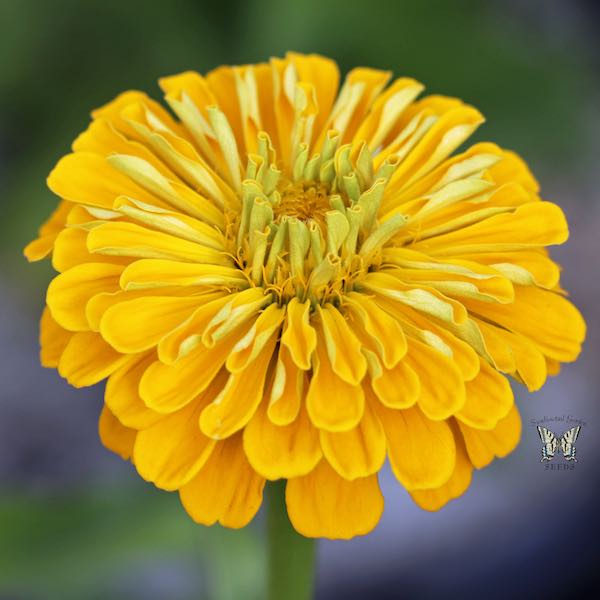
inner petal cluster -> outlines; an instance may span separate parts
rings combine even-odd
[[[326,135],[322,151],[309,158],[307,144],[301,144],[294,149],[295,159],[289,168],[279,161],[267,135],[263,133],[259,139],[258,153],[249,156],[244,180],[241,184],[241,214],[234,218],[233,237],[238,263],[255,285],[265,287],[281,303],[296,297],[303,301],[308,299],[314,304],[336,299],[342,293],[350,291],[357,275],[364,273],[377,257],[382,246],[403,228],[406,220],[401,214],[393,217],[382,226],[375,220],[387,184],[397,165],[396,156],[387,159],[375,170],[371,153],[365,143],[353,149],[350,144],[339,147],[339,133],[331,129]]]

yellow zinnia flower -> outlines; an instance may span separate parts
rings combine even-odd
[[[538,184],[518,155],[485,142],[451,156],[484,120],[479,111],[455,98],[432,96],[417,100],[424,86],[410,78],[391,80],[388,72],[364,68],[352,69],[339,91],[337,64],[320,56],[291,53],[268,64],[219,68],[204,76],[190,71],[159,81],[175,117],[142,92],[128,91],[92,113],[93,121],[51,173],[47,184],[62,201],[25,252],[30,261],[51,255],[58,274],[49,286],[41,327],[41,360],[78,388],[108,379],[99,433],[106,446],[134,463],[140,475],[164,490],[178,490],[185,509],[199,523],[241,527],[249,522],[260,508],[265,480],[287,479],[286,497],[289,516],[297,531],[311,537],[347,538],[373,530],[384,508],[377,475],[388,456],[394,475],[422,508],[435,511],[467,490],[472,472],[511,452],[519,440],[521,423],[506,374],[534,390],[580,352],[585,322],[559,286],[559,270],[544,247],[566,241],[568,228],[560,207],[540,199]]]

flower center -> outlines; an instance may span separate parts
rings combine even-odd
[[[280,201],[274,208],[275,222],[281,222],[281,216],[295,217],[305,222],[307,222],[313,219],[318,222],[320,226],[325,226],[325,215],[327,211],[331,210],[330,197],[328,186],[320,182],[310,181],[302,181],[296,182],[283,180],[278,187],[280,195]]]
[[[249,154],[245,178],[241,186],[241,210],[232,218],[231,241],[238,264],[250,281],[272,293],[278,302],[283,303],[294,297],[311,300],[314,304],[333,301],[353,287],[353,281],[378,260],[381,247],[404,226],[405,218],[397,213],[380,224],[376,219],[386,186],[398,163],[396,156],[387,157],[375,170],[372,155],[365,143],[355,157],[351,158],[351,145],[338,146],[339,137],[336,131],[328,131],[320,153],[315,153],[309,160],[307,144],[300,143],[294,150],[292,164],[281,172],[268,136],[262,132],[258,134],[258,154]]]

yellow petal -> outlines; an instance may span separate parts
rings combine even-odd
[[[526,385],[529,391],[537,391],[543,386],[550,371],[547,366],[547,360],[534,344],[527,338],[521,335],[509,332],[503,329],[499,329],[499,336],[504,339],[510,350],[514,359],[517,377]]]
[[[554,376],[560,373],[561,367],[560,363],[559,362],[549,358],[545,357],[546,367],[547,371],[547,375]]]
[[[202,158],[191,143],[165,129],[158,129],[148,121],[148,115],[141,106],[131,106],[126,109],[126,116],[135,127],[141,137],[163,161],[165,161],[182,182],[171,180],[167,181],[168,186],[162,186],[162,197],[181,211],[221,228],[224,223],[223,212],[218,209],[227,206],[238,208],[239,200],[232,190],[221,178]]]
[[[105,158],[99,155],[86,152],[78,152],[67,155],[60,160],[48,177],[47,184],[56,195],[72,202],[103,208],[112,209],[114,200],[122,194],[154,205],[164,205],[161,201],[157,199],[109,164]]]
[[[98,154],[104,157],[117,153],[137,156],[147,161],[151,164],[165,176],[171,178],[175,177],[172,171],[145,146],[138,142],[129,140],[113,126],[109,119],[100,118],[91,122],[86,130],[78,136],[71,146],[75,153],[89,153]]]
[[[273,99],[276,127],[277,154],[286,157],[290,157],[292,153],[291,148],[291,141],[294,118],[294,109],[293,105],[297,79],[297,74],[293,65],[287,60],[274,57],[270,60],[273,76]]]
[[[242,447],[242,435],[238,434],[221,442],[217,443],[209,459],[193,480],[180,489],[180,496],[183,506],[194,521],[208,526],[218,522],[224,526],[232,528],[241,528],[248,524],[258,511],[262,502],[262,497],[265,479],[256,473],[248,462]]]
[[[315,121],[314,130],[318,134],[325,123],[325,121],[332,107],[338,90],[339,80],[339,70],[335,61],[316,54],[310,54],[306,55],[293,52],[288,52],[286,56],[293,64],[297,72],[299,81],[313,84],[315,90],[319,111]]]
[[[540,188],[539,184],[522,158],[513,151],[501,149],[496,147],[502,153],[502,160],[497,163],[490,169],[490,173],[493,179],[498,182],[510,182],[514,181],[518,183],[531,193],[536,194]],[[481,146],[495,146],[492,144],[486,143]]]
[[[209,458],[217,442],[203,435],[198,426],[199,414],[218,392],[214,385],[208,388],[201,397],[180,410],[165,416],[152,426],[139,432],[134,447],[134,462],[138,472],[143,479],[153,482],[157,487],[167,490],[176,490],[188,483],[198,472]]]
[[[504,419],[503,417],[492,430],[486,430],[474,429],[463,423],[458,423],[463,436],[470,460],[475,467],[480,469],[486,466],[496,457],[502,458],[508,455],[518,444],[521,434],[521,419],[517,408],[514,404]]]
[[[167,335],[161,339],[158,345],[158,353],[160,361],[166,364],[171,364],[183,358],[201,345],[201,338],[203,333],[208,325],[219,312],[230,300],[230,296],[226,295],[203,304],[184,322]]]
[[[345,432],[336,432],[320,431],[320,440],[324,456],[337,473],[345,479],[352,480],[370,475],[379,471],[386,459],[386,439],[383,428],[378,417],[368,401],[365,405],[363,417],[357,427]]]
[[[340,132],[343,143],[348,142],[352,139],[363,120],[368,113],[374,101],[390,79],[391,72],[368,68],[358,67],[351,70],[347,75],[331,113],[331,122],[330,127]]]
[[[345,300],[351,312],[361,324],[365,331],[371,339],[385,367],[391,369],[398,364],[405,354],[407,348],[404,333],[398,321],[378,306],[374,300],[362,294],[352,292],[345,296]]]
[[[273,424],[267,415],[266,404],[263,402],[245,428],[243,436],[244,442],[244,449],[251,465],[258,473],[270,480],[295,477],[307,474],[316,466],[322,456],[318,432],[313,426],[309,419],[304,406],[296,419],[288,425],[280,426]]]
[[[67,217],[73,205],[72,203],[62,200],[58,205],[49,218],[40,228],[38,232],[38,238],[29,243],[24,250],[24,254],[28,261],[32,262],[40,260],[46,257],[52,250],[56,237],[65,225]]]
[[[274,84],[272,68],[270,64],[261,64],[253,65],[253,73],[256,84],[256,88],[255,92],[258,99],[258,110],[263,131],[275,138],[276,134],[276,124],[274,106]],[[252,143],[257,144],[259,136],[255,135],[253,141],[250,137],[247,142],[249,151],[252,147]]]
[[[200,306],[209,301],[220,297],[220,293],[210,294],[208,298],[201,296],[184,297],[156,296],[143,297],[118,303],[109,308],[104,314],[100,323],[100,331],[105,340],[122,353],[136,353],[152,348],[167,334],[183,322]]]
[[[480,334],[482,347],[477,350],[483,355],[482,348],[485,353],[497,370],[506,373],[514,373],[516,369],[516,364],[514,356],[506,339],[497,332],[501,329],[473,316],[469,322],[472,326],[474,330]]]
[[[285,329],[281,339],[282,344],[287,347],[294,362],[301,369],[306,370],[310,369],[311,363],[311,356],[315,349],[317,341],[316,332],[309,322],[310,316],[310,302],[308,301],[301,303],[297,298],[293,298],[287,305],[287,316]]]
[[[425,87],[413,79],[407,78],[401,78],[394,81],[375,101],[371,110],[361,124],[355,136],[356,141],[366,140],[371,150],[375,151],[386,144],[386,140],[402,114],[407,107]]]
[[[92,332],[78,332],[73,335],[66,347],[60,359],[58,366],[59,374],[73,386],[78,388],[92,385],[107,377],[127,361],[129,357],[116,352],[103,340],[99,334]]]
[[[513,394],[508,380],[485,361],[481,359],[480,373],[472,380],[466,383],[466,401],[463,407],[455,414],[458,420],[474,428],[490,430],[494,428],[499,421],[506,416],[513,405]]]
[[[86,316],[85,308],[88,301],[95,295],[105,292],[113,292],[119,289],[118,282],[123,266],[99,263],[86,263],[72,268],[54,278],[47,289],[47,303],[54,319],[63,327],[71,331],[84,331],[90,329]]]
[[[198,148],[209,162],[215,163],[216,157],[212,142],[214,135],[208,121],[207,107],[215,105],[216,99],[209,89],[206,81],[199,73],[189,71],[172,76],[162,78],[158,81],[165,94],[165,100],[185,125],[194,139]]]
[[[227,383],[215,400],[204,409],[200,418],[200,429],[208,436],[215,439],[222,439],[228,437],[245,426],[253,415],[264,396],[264,388],[267,371],[272,358],[276,343],[276,339],[272,336],[254,361],[241,371],[230,375]]]
[[[435,289],[424,286],[411,286],[404,283],[389,274],[382,272],[373,272],[368,274],[354,286],[358,289],[364,289],[384,298],[401,303],[425,314],[433,316],[442,320],[457,324],[464,323],[467,318],[467,312],[462,304],[444,295]]]
[[[106,256],[90,253],[87,248],[87,239],[88,231],[82,228],[74,227],[67,227],[58,234],[54,243],[54,249],[52,255],[52,265],[57,271],[62,272],[80,264],[87,263],[99,263],[103,262],[120,265],[125,265],[132,261],[126,257]]]
[[[111,307],[123,302],[155,295],[174,297],[188,297],[193,295],[206,299],[208,293],[198,293],[194,294],[194,288],[172,287],[164,287],[158,292],[153,289],[143,289],[127,291],[104,292],[92,297],[87,303],[85,311],[89,326],[92,331],[100,331],[100,322],[105,312]]]
[[[219,223],[214,220],[207,219],[204,213],[197,218],[183,213],[175,209],[169,210],[146,204],[134,199],[123,196],[119,196],[112,207],[118,214],[149,228],[165,233],[218,250],[224,250],[224,244],[225,240],[222,234],[218,229]],[[198,220],[204,217],[208,223]],[[188,208],[184,204],[181,209]]]
[[[42,366],[47,367],[57,367],[59,363],[61,355],[68,344],[73,334],[60,326],[52,316],[48,307],[45,307],[40,322],[40,358]]]
[[[454,470],[456,459],[456,451],[454,437],[451,429],[446,421],[431,421],[416,407],[403,410],[392,410],[377,405],[377,410],[387,438],[389,459],[393,472],[402,485],[409,490],[429,489],[442,486],[448,481]]]
[[[393,409],[408,408],[415,404],[421,393],[421,385],[419,377],[413,369],[403,360],[391,369],[387,369],[380,365],[376,366],[371,369],[371,386],[376,396],[383,405]]]
[[[72,204],[72,207],[68,214],[67,219],[66,227],[70,227],[82,229],[88,231],[97,226],[105,222],[122,219],[122,215],[114,210],[86,205]]]
[[[305,373],[294,363],[289,352],[284,345],[280,343],[278,356],[273,379],[267,412],[269,418],[274,425],[284,426],[292,423],[298,415],[304,395]]]
[[[410,284],[431,287],[448,296],[460,298],[465,297],[485,301],[495,301],[503,303],[510,303],[514,298],[514,291],[511,282],[499,273],[483,275],[479,272],[453,272],[440,266],[439,270],[435,268],[396,268],[387,270],[386,272]]]
[[[451,500],[459,497],[465,492],[471,483],[473,467],[470,461],[460,431],[455,435],[456,447],[456,463],[454,471],[448,481],[442,486],[434,489],[422,490],[414,490],[410,492],[413,499],[422,509],[429,511],[437,511],[445,505]]]
[[[231,295],[230,300],[214,317],[206,326],[202,334],[202,341],[205,346],[211,347],[216,343],[235,329],[248,321],[256,318],[261,308],[271,303],[272,297],[270,294],[266,295],[263,289],[254,287]]]
[[[211,92],[205,79],[198,73],[194,71],[188,71],[159,79],[159,85],[165,94],[181,94],[184,90],[199,108],[216,103],[216,99]]]
[[[95,119],[105,119],[111,122],[115,129],[127,137],[133,139],[139,139],[136,131],[124,116],[124,110],[131,105],[141,105],[146,109],[152,112],[156,119],[160,121],[162,125],[170,130],[182,133],[182,128],[179,127],[165,109],[158,103],[148,97],[145,93],[135,90],[131,90],[122,93],[112,100],[104,105],[92,111],[92,117]]]
[[[560,268],[549,257],[536,250],[520,250],[511,252],[482,252],[464,256],[464,258],[489,265],[508,278],[514,283],[522,285],[536,285],[549,289],[554,288],[558,283],[560,275]]]
[[[437,191],[450,182],[470,177],[476,176],[502,160],[502,151],[496,146],[492,144],[475,144],[462,153],[456,154],[446,159],[428,174],[422,177],[403,189],[400,193],[394,194],[387,198],[386,207],[399,206],[415,198],[422,198],[432,191]]]
[[[180,262],[168,260],[152,259],[143,259],[132,262],[123,272],[120,282],[123,289],[156,288],[170,286],[204,286],[219,285],[246,288],[248,283],[241,270],[234,268],[217,265]]]
[[[442,327],[418,312],[405,306],[394,305],[388,301],[380,301],[382,306],[397,318],[401,325],[407,329],[416,339],[438,350],[453,360],[460,371],[464,380],[469,380],[476,376],[479,369],[479,357],[477,353],[469,343],[463,341],[445,327],[454,328],[454,326],[447,325]]]
[[[217,100],[217,104],[227,117],[234,133],[239,150],[242,154],[245,149],[240,109],[237,93],[234,69],[228,66],[221,66],[207,74],[205,78],[209,86],[210,90]]]
[[[105,447],[118,455],[125,460],[128,460],[132,455],[137,432],[122,425],[106,406],[104,406],[99,419],[98,428],[100,440]]]
[[[412,338],[409,341],[409,350],[405,361],[419,377],[421,390],[418,400],[418,405],[428,418],[435,420],[442,420],[459,411],[465,405],[465,384],[459,369],[453,361],[436,350]]]
[[[154,353],[146,353],[132,358],[109,376],[106,386],[105,395],[105,403],[122,424],[133,429],[144,429],[155,424],[163,416],[146,407],[139,394],[139,382],[144,372],[156,359]]]
[[[130,138],[146,141],[139,124],[144,124],[149,130],[179,138],[183,142],[188,143],[190,137],[185,127],[176,121],[161,104],[151,99],[145,94],[135,99],[132,94],[131,101],[122,104],[119,113],[115,116],[115,110],[111,111],[112,114],[108,115],[106,109],[109,105],[93,111],[91,116],[109,118],[116,128]],[[122,129],[123,122],[131,128],[126,131]]]
[[[365,357],[361,353],[361,342],[352,332],[344,316],[330,303],[326,303],[322,309],[319,306],[319,312],[323,336],[332,369],[341,379],[351,385],[358,385],[366,374],[367,365]]]
[[[392,187],[390,191],[403,188],[430,172],[457,148],[463,141],[467,139],[484,120],[482,115],[475,108],[460,104],[442,114],[400,165],[391,180]],[[426,99],[432,101],[431,97]]]
[[[129,137],[135,137],[135,130],[128,125],[121,115],[124,107],[130,104],[142,101],[149,98],[145,93],[137,90],[128,90],[118,95],[110,101],[98,108],[94,109],[91,113],[93,119],[102,119],[107,121],[119,132]]]
[[[475,377],[479,371],[480,365],[480,358],[473,348],[467,343],[446,329],[431,322],[426,322],[421,317],[420,321],[424,338],[418,338],[434,348],[438,348],[435,338],[438,338],[450,351],[450,357],[460,372],[462,377],[465,381],[469,381]]]
[[[224,224],[224,215],[215,204],[194,190],[200,186],[200,181],[192,182],[189,187],[175,179],[168,179],[150,163],[143,159],[130,155],[112,154],[107,159],[108,163],[159,200],[148,203],[137,197],[124,193],[116,199],[113,205],[114,210],[133,218],[151,223],[158,229],[163,229],[168,221],[159,219],[159,214],[173,214],[173,209],[177,210],[171,220],[171,227],[183,233],[182,237],[192,234],[196,237],[200,234],[206,245],[212,246],[219,236],[211,235],[210,227],[215,226],[221,228]],[[202,170],[210,180],[211,175],[207,168],[205,171],[201,159],[190,146],[194,157],[200,162],[189,161],[190,167],[195,171]],[[148,141],[152,145],[153,141],[161,140],[168,146],[165,137],[169,137],[165,131],[160,135],[150,136]],[[163,153],[162,158],[169,162]],[[176,138],[184,145],[183,140]],[[176,153],[171,147],[170,152]]]
[[[334,372],[325,347],[325,341],[320,333],[316,351],[313,355],[313,375],[309,385],[306,400],[309,415],[314,425],[321,429],[325,429],[329,431],[346,431],[356,426],[362,417],[365,403],[364,392],[361,385],[352,385],[343,380]]]
[[[108,222],[91,230],[88,235],[87,244],[89,252],[115,256],[149,258],[198,262],[226,266],[231,265],[231,259],[222,252],[162,232],[151,230],[133,223],[117,222],[112,223]]]
[[[513,211],[493,216],[458,230],[431,238],[415,245],[415,249],[429,252],[437,256],[445,256],[476,252],[517,250],[564,243],[568,237],[568,227],[562,210],[556,205],[549,202],[531,202],[520,206]]]
[[[165,364],[160,361],[156,361],[145,371],[140,382],[139,391],[144,403],[154,411],[165,414],[174,412],[185,406],[206,388],[221,369],[232,347],[238,338],[234,337],[223,341],[212,348],[208,349],[201,345],[173,364]]]
[[[281,324],[285,316],[285,310],[275,304],[271,304],[260,314],[248,332],[234,347],[226,362],[227,369],[232,373],[236,373],[244,370],[258,355],[268,342],[272,336],[278,334]]]
[[[515,286],[515,299],[512,305],[504,305],[478,302],[470,299],[466,304],[471,311],[514,332],[528,338],[546,355],[561,362],[570,362],[575,360],[579,353],[586,333],[585,322],[576,307],[563,297],[557,293],[532,287]]]
[[[332,539],[349,539],[357,535],[366,535],[377,525],[383,511],[384,501],[375,475],[350,481],[343,479],[328,465],[327,461],[322,460],[312,472],[302,477],[289,479],[286,488],[286,503],[290,520],[297,532],[307,537],[322,537]]]

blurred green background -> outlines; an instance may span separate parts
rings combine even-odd
[[[261,521],[241,532],[193,527],[173,495],[163,494],[138,480],[129,467],[101,449],[94,430],[102,391],[75,392],[37,365],[36,326],[51,268],[46,264],[26,265],[20,251],[57,202],[45,186],[45,176],[88,121],[89,112],[125,89],[142,89],[159,99],[157,77],[189,69],[206,71],[224,63],[258,62],[290,50],[321,53],[337,59],[343,72],[356,65],[380,67],[424,81],[428,92],[455,95],[478,107],[488,119],[476,138],[491,140],[522,153],[543,183],[544,196],[564,205],[575,233],[570,249],[557,253],[566,268],[565,283],[589,317],[597,314],[598,285],[585,275],[582,265],[596,251],[599,216],[592,190],[597,183],[599,78],[598,3],[578,1],[436,1],[250,0],[229,2],[90,0],[0,0],[0,253],[2,313],[0,327],[0,598],[260,598],[262,593],[263,545]],[[376,534],[371,546],[324,544],[319,566],[319,597],[342,597],[333,577],[367,547],[381,554],[391,544],[389,536]],[[575,404],[586,417],[588,393],[596,382],[597,336],[594,328],[582,366],[564,375],[575,387]],[[398,492],[400,507],[384,523],[402,537],[409,501]],[[563,407],[564,387],[548,391],[547,406]],[[499,483],[500,470],[478,488],[483,495]],[[382,578],[392,583],[399,570],[392,563],[382,570]],[[413,596],[409,589],[402,597],[435,597],[435,587]],[[418,519],[434,519],[451,536],[442,517],[419,514]],[[490,589],[484,572],[480,577],[481,589]],[[428,555],[415,569],[424,568],[433,557]],[[517,458],[509,466],[519,469]]]

